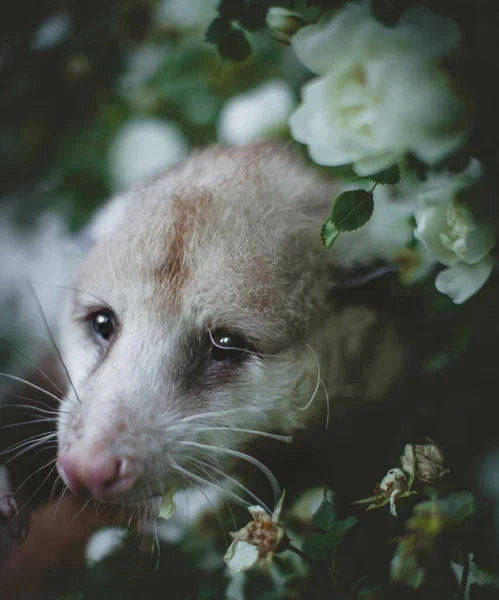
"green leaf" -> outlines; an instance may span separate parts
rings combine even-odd
[[[313,533],[303,540],[302,550],[312,562],[318,562],[328,557],[331,553],[329,549],[324,535],[320,533]]]
[[[233,27],[230,21],[224,18],[216,18],[209,26],[205,36],[206,41],[215,45],[221,57],[228,60],[239,62],[246,60],[252,53],[252,48],[242,31]]]
[[[379,184],[384,184],[393,185],[397,184],[400,180],[401,176],[398,166],[395,164],[388,168],[368,176],[364,178],[373,181]]]
[[[220,40],[230,34],[232,30],[232,26],[229,20],[220,17],[213,20],[210,24],[206,32],[205,37],[206,41],[213,44],[218,45],[219,41]]]
[[[326,544],[332,554],[336,553],[336,549],[350,529],[357,523],[357,519],[354,517],[349,517],[344,520],[335,522],[334,522],[329,529],[326,535]]]
[[[324,500],[318,509],[313,516],[313,522],[316,527],[325,531],[329,529],[334,520],[335,514],[335,510],[333,505],[329,500]]]
[[[353,231],[363,226],[370,218],[372,214],[374,206],[373,193],[361,189],[343,192],[335,199],[331,213],[331,224],[341,231]]]
[[[244,9],[239,18],[239,22],[243,28],[249,31],[254,32],[261,30],[266,26],[266,20],[268,9],[258,2],[253,1],[243,5]]]
[[[329,217],[324,223],[321,229],[320,236],[321,241],[323,245],[326,249],[330,248],[341,232],[332,224],[331,217]]]
[[[176,489],[175,487],[172,487],[167,494],[164,494],[162,504],[160,510],[160,516],[167,520],[171,518],[175,512],[176,508],[176,505],[174,500],[174,496]]]

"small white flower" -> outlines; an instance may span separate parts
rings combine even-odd
[[[495,245],[497,238],[496,227],[491,223],[478,223],[469,206],[459,198],[462,192],[473,183],[473,179],[466,175],[456,176],[449,175],[436,178],[428,184],[426,191],[419,196],[419,206],[415,213],[415,217],[417,225],[415,235],[443,265],[450,267],[438,274],[434,283],[439,291],[448,295],[458,304],[462,303],[474,294],[485,284],[492,270],[492,261],[488,253]]]
[[[249,506],[248,510],[254,519],[239,531],[229,533],[234,539],[223,559],[234,574],[247,570],[258,564],[261,568],[266,569],[270,568],[273,554],[285,535],[284,529],[280,524],[280,516],[284,498],[284,493],[277,505],[271,517],[261,506]]]
[[[388,472],[379,484],[379,491],[387,498],[389,498],[390,506],[390,513],[397,518],[396,503],[399,496],[408,491],[408,481],[403,471],[398,468],[392,468]]]
[[[111,173],[116,189],[123,189],[172,166],[185,157],[188,151],[188,143],[176,126],[166,121],[148,116],[147,118],[134,118],[124,125],[115,139],[111,149],[110,158]]]
[[[91,536],[86,546],[85,553],[87,564],[92,565],[108,557],[118,550],[122,546],[123,542],[127,535],[127,530],[117,527],[106,527],[100,529]]]
[[[218,124],[218,138],[227,145],[234,146],[241,146],[273,137],[276,133],[280,133],[287,129],[287,122],[295,106],[295,101],[292,91],[286,82],[278,80],[272,80],[246,93],[234,96],[226,102],[220,113]]]
[[[437,63],[438,59],[448,54],[458,46],[460,35],[457,25],[452,19],[436,16],[426,8],[416,7],[407,10],[393,28],[386,27],[373,17],[367,1],[356,4],[348,4],[340,11],[314,25],[302,28],[291,41],[298,58],[311,70],[320,75],[303,87],[303,103],[290,119],[291,133],[295,139],[308,145],[311,158],[318,164],[335,166],[353,162],[357,174],[367,175],[388,167],[409,151],[428,164],[435,164],[459,147],[467,137],[469,126],[465,103],[452,92],[446,76]]]

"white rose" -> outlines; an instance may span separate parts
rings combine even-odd
[[[278,80],[271,80],[247,93],[234,96],[226,102],[220,113],[218,124],[218,136],[219,140],[230,146],[241,146],[268,138],[286,129],[288,120],[295,106],[295,101],[292,91],[286,82]]]
[[[336,166],[352,162],[358,175],[367,175],[388,167],[409,151],[428,164],[437,163],[463,143],[469,130],[465,103],[453,94],[445,74],[436,61],[456,48],[461,37],[458,28],[453,19],[438,17],[422,6],[408,9],[393,28],[386,27],[373,17],[367,2],[348,5],[339,12],[315,25],[302,28],[293,38],[292,44],[299,59],[311,70],[320,75],[304,86],[302,104],[290,119],[291,133],[295,139],[308,145],[311,158],[318,164]]]
[[[187,141],[177,127],[171,123],[157,118],[147,117],[139,117],[131,120],[120,130],[111,148],[110,163],[112,178],[116,189],[123,189],[172,166],[185,157],[188,151],[188,145]]]
[[[446,175],[436,178],[427,185],[427,189],[420,195],[419,206],[415,213],[416,226],[415,235],[443,265],[449,267],[437,275],[435,282],[436,287],[439,291],[448,295],[458,304],[462,303],[474,294],[485,284],[492,270],[492,260],[488,253],[495,245],[497,238],[496,227],[491,223],[478,223],[469,206],[459,199],[460,194],[473,183],[473,179],[465,175],[459,176]]]

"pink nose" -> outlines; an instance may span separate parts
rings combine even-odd
[[[87,449],[79,448],[71,448],[60,456],[57,463],[57,467],[62,480],[75,495],[91,496],[99,500],[117,500],[132,488],[135,482],[135,471],[132,459],[118,457],[107,451],[93,447]]]

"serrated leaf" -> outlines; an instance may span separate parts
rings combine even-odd
[[[329,249],[340,234],[340,231],[332,224],[331,217],[329,217],[324,223],[321,229],[320,236],[321,241],[325,249]]]
[[[401,177],[400,171],[397,165],[395,164],[388,168],[371,175],[366,176],[365,179],[373,181],[379,184],[395,185],[400,181]]]
[[[313,516],[313,522],[316,527],[325,531],[328,530],[334,520],[335,514],[335,510],[333,505],[329,500],[324,500],[318,509]]]
[[[327,546],[326,537],[320,533],[313,533],[303,540],[302,550],[312,562],[318,562],[328,557],[331,553]]]
[[[335,199],[331,213],[331,219],[332,225],[340,231],[353,231],[358,229],[364,225],[371,217],[374,207],[373,193],[368,191],[360,190],[352,190],[343,192]]]
[[[357,523],[357,519],[354,517],[349,517],[341,521],[334,522],[331,526],[327,532],[326,537],[326,545],[332,554],[336,553],[336,549],[350,529]]]

